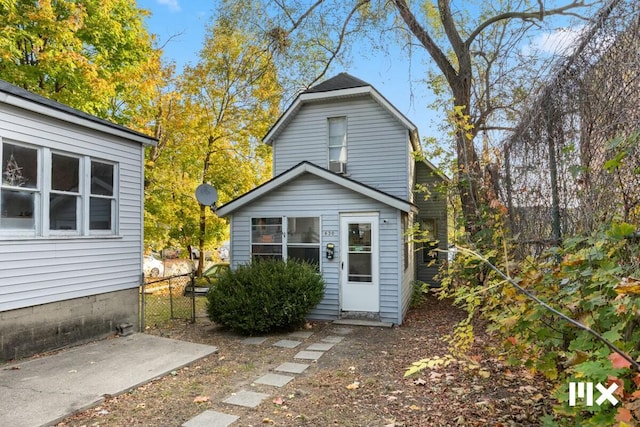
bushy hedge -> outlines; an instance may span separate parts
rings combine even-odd
[[[209,319],[245,335],[253,335],[276,330],[289,329],[303,324],[306,316],[324,297],[324,282],[314,266],[296,261],[256,260],[249,264],[240,266],[236,269],[227,273],[221,277],[207,295],[208,303],[207,308]]]

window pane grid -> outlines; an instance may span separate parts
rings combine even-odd
[[[0,148],[0,221],[0,229],[5,235],[9,233],[26,237],[47,236],[49,231],[54,235],[64,235],[71,231],[74,235],[81,234],[89,235],[90,231],[97,230],[97,234],[115,233],[117,199],[115,195],[116,165],[93,160],[88,156],[62,154],[44,147],[31,146],[3,141]],[[89,173],[85,179],[83,170]],[[91,165],[90,172],[85,169]],[[41,174],[46,178],[41,181]]]

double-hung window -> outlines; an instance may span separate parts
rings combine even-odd
[[[273,218],[251,218],[251,255],[253,259],[263,259],[267,258],[282,259],[295,259],[320,266],[320,217],[275,217]]]
[[[0,235],[32,237],[92,235],[116,235],[117,192],[115,187],[117,174],[117,164],[95,159],[87,156],[58,152],[46,147],[39,147],[6,140],[1,142],[0,161],[2,177],[0,184]]]
[[[0,230],[14,230],[25,233],[34,234],[36,229],[36,211],[40,209],[41,203],[41,178],[39,174],[40,156],[39,150],[34,147],[6,143],[2,144],[2,179],[0,189]]]
[[[334,172],[341,173],[346,173],[347,153],[347,117],[334,117],[332,118],[328,118],[328,140],[329,162],[329,169]]]

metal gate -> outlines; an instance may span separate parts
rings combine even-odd
[[[193,283],[195,279],[193,273],[189,273],[160,278],[145,278],[140,287],[140,331],[144,332],[147,328],[163,324],[175,319],[184,319],[194,323],[196,318],[196,297],[193,292],[186,296],[184,291],[186,286]]]

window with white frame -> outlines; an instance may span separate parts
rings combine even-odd
[[[117,169],[115,164],[84,156],[58,152],[45,147],[34,146],[1,140],[0,162],[2,174],[0,186],[0,232],[4,235],[35,236],[60,236],[73,235],[116,234],[116,197],[115,186]]]
[[[347,117],[333,117],[328,119],[328,139],[329,161],[329,170],[336,172],[344,172],[347,161]]]
[[[251,218],[251,255],[253,259],[273,258],[278,259],[295,259],[320,266],[320,221],[319,217],[278,217],[274,218]]]

